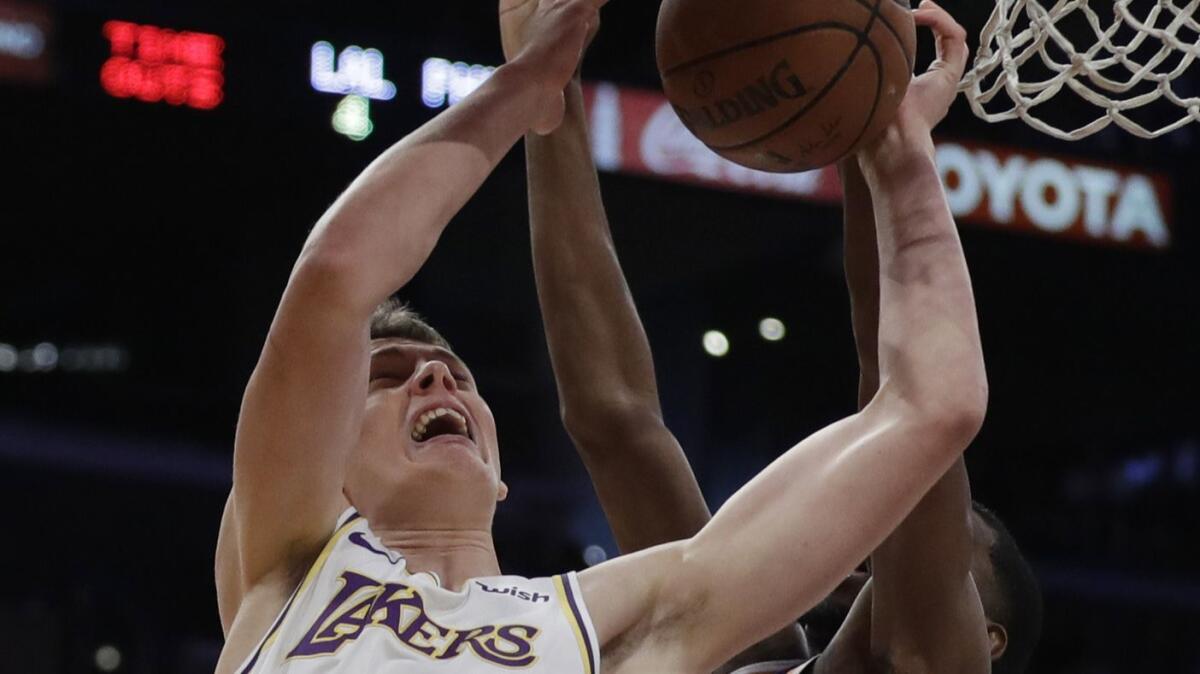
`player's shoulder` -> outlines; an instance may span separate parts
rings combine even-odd
[[[238,597],[232,612],[232,619],[226,629],[227,635],[217,672],[230,671],[251,651],[261,638],[272,626],[289,601],[306,582],[310,582],[315,572],[331,554],[339,541],[343,541],[357,528],[362,531],[368,531],[365,520],[353,508],[347,508],[337,518],[329,537],[320,548],[295,555],[275,573],[245,587]]]

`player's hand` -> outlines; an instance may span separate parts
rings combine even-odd
[[[936,59],[925,72],[913,79],[893,122],[877,144],[878,150],[893,149],[896,142],[906,146],[920,144],[923,149],[932,150],[931,131],[944,119],[957,94],[958,85],[963,76],[968,59],[967,32],[949,13],[930,0],[924,0],[913,13],[916,26],[931,28],[936,39]]]
[[[531,127],[536,133],[545,134],[552,132],[561,124],[565,107],[563,91],[577,70],[584,51],[599,26],[599,10],[608,0],[500,0],[500,21],[502,42],[506,59],[510,64],[519,65],[530,74],[544,102],[539,106],[540,114]]]
[[[524,26],[540,3],[538,0],[500,0],[500,23],[502,43],[504,54],[507,61],[513,60],[524,48],[529,38]],[[598,13],[595,19],[591,24],[589,32],[586,38],[583,51],[585,52],[600,29],[600,19]],[[604,3],[593,3],[599,5]]]
[[[963,76],[968,59],[967,32],[948,12],[930,0],[924,0],[913,13],[916,26],[930,28],[934,34],[936,42],[936,59],[924,73],[914,79],[901,106],[901,115],[918,118],[930,130],[944,119],[957,94],[958,85]]]

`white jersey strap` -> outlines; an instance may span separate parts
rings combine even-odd
[[[796,660],[773,661],[755,664],[738,669],[732,674],[810,674],[815,670],[816,656],[806,661]]]
[[[600,674],[600,654],[597,636],[586,606],[582,599],[582,594],[575,571],[568,574],[552,577],[560,605],[575,636],[584,666],[583,674]]]
[[[352,519],[357,519],[360,515],[352,506],[341,513],[337,520],[335,527],[335,532],[341,528]]]

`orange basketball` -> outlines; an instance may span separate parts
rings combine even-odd
[[[663,0],[657,26],[657,61],[666,94],[685,125],[706,145],[724,157],[747,167],[772,172],[799,172],[831,164],[875,137],[894,116],[912,75],[917,34],[908,3],[903,0]]]

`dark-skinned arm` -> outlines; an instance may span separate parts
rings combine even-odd
[[[581,88],[577,80],[567,87],[565,121],[550,136],[526,138],[533,257],[536,282],[565,426],[586,465],[620,549],[626,553],[694,535],[711,517],[681,446],[664,423],[649,344],[616,255],[590,150]]]

